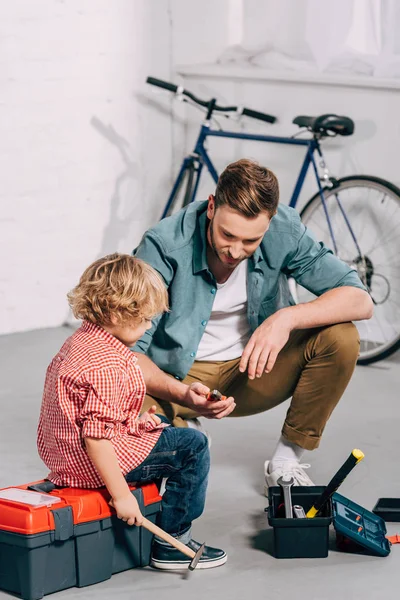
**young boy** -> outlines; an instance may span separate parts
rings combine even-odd
[[[152,318],[168,309],[168,297],[164,283],[156,271],[140,259],[116,253],[96,261],[85,270],[78,284],[68,296],[69,302],[75,316],[83,320],[81,327],[66,341],[47,369],[38,430],[38,447],[40,456],[50,470],[48,479],[57,485],[90,488],[106,486],[111,496],[110,503],[115,509],[118,517],[130,525],[141,525],[142,517],[137,501],[130,491],[127,482],[141,482],[168,477],[158,525],[197,552],[199,544],[191,538],[191,522],[203,513],[210,461],[207,438],[195,429],[170,427],[155,414],[155,405],[139,417],[146,389],[142,373],[130,348],[151,326]],[[157,537],[153,543],[151,565],[160,569],[180,569],[188,565],[190,559]],[[216,567],[225,563],[228,557],[223,550],[207,547],[197,567],[202,568]]]

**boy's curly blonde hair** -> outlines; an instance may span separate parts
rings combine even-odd
[[[111,325],[111,316],[120,324],[143,319],[150,319],[168,310],[168,294],[164,283],[160,275],[149,265],[142,260],[126,254],[115,253],[97,260],[86,269],[81,277],[78,285],[67,295],[69,304],[76,318],[86,320],[101,325]]]

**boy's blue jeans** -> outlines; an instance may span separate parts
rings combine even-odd
[[[168,477],[162,499],[161,512],[158,518],[158,525],[167,532],[187,543],[190,538],[190,530],[192,521],[201,515],[204,508],[210,462],[208,443],[206,436],[198,430],[190,428],[178,428],[170,426],[164,429],[158,441],[149,455],[140,465],[126,475],[125,479],[129,482],[144,482]],[[164,422],[168,420],[160,416]]]

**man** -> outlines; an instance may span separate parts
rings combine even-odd
[[[326,423],[347,386],[354,369],[359,351],[358,331],[351,321],[371,318],[373,310],[372,300],[354,270],[338,259],[305,228],[295,210],[279,203],[278,181],[271,171],[249,160],[240,160],[228,166],[219,178],[215,194],[210,196],[207,202],[195,202],[147,231],[135,253],[150,264],[162,275],[169,291],[170,311],[158,318],[135,347],[148,384],[149,396],[143,409],[153,404],[176,426],[194,426],[196,417],[218,418],[251,415],[267,410],[292,397],[279,441],[271,459],[265,462],[266,486],[275,485],[280,476],[293,476],[296,485],[313,485],[300,461],[304,451],[317,448]],[[319,297],[312,302],[295,305],[288,286],[289,276]],[[210,403],[205,397],[209,387],[220,390],[228,399]],[[205,387],[197,394],[191,394],[186,387],[194,381],[201,381]]]

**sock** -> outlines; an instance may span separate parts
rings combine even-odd
[[[269,472],[273,471],[278,465],[280,463],[287,461],[295,462],[299,462],[302,457],[304,453],[304,449],[296,444],[290,442],[281,436],[279,440],[274,453],[271,459],[269,466]]]

